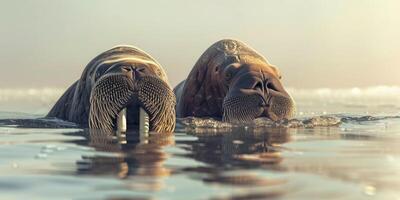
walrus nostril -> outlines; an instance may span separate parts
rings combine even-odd
[[[277,91],[276,87],[271,83],[273,82],[266,81],[266,85],[265,83],[266,87],[266,89],[271,89]]]
[[[253,87],[253,89],[261,92],[265,89],[264,88],[263,83],[261,81],[257,81],[257,82]]]

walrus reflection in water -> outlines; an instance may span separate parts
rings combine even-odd
[[[171,88],[168,83],[167,77],[160,64],[148,54],[137,48],[130,46],[118,46],[102,53],[96,57],[87,65],[82,74],[80,79],[73,84],[62,96],[57,102],[46,117],[55,117],[87,126],[92,129],[98,129],[110,132],[116,128],[117,117],[122,117],[126,122],[128,129],[138,125],[140,107],[149,115],[149,125],[150,131],[161,132],[173,132],[175,125],[175,108],[176,100]],[[127,112],[122,116],[118,116],[122,110]]]
[[[183,147],[188,152],[182,155],[190,158],[205,164],[205,165],[189,167],[182,169],[182,171],[200,174],[194,177],[206,183],[212,183],[242,186],[268,186],[280,184],[273,180],[257,175],[257,173],[248,173],[249,169],[257,169],[279,170],[280,163],[285,159],[281,154],[282,149],[281,145],[291,140],[291,133],[289,128],[253,127],[246,129],[243,127],[236,127],[228,131],[223,130],[214,132],[210,131],[203,132],[199,130],[188,131],[188,134],[195,135],[197,139],[176,142],[178,147]],[[264,191],[260,194],[268,194],[272,191]],[[245,199],[253,199],[251,198],[242,198]]]
[[[113,153],[112,156],[100,154],[83,156],[77,163],[77,174],[94,175],[112,175],[121,178],[136,177],[145,176],[154,177],[154,184],[147,184],[150,189],[158,190],[161,176],[162,177],[169,177],[172,170],[163,164],[168,157],[162,148],[175,145],[174,136],[171,134],[153,134],[148,137],[145,143],[140,140],[132,134],[131,135],[127,135],[126,142],[122,142],[111,136],[103,133],[102,131],[91,131],[93,130],[80,133],[78,135],[86,137],[88,142],[85,146],[93,147],[98,152],[108,152]]]
[[[268,63],[266,59],[249,46],[237,40],[226,39],[217,42],[207,49],[198,60],[186,80],[177,85],[174,90],[177,100],[177,117],[186,117],[188,116],[221,118],[225,121],[230,122],[248,122],[258,117],[267,117],[274,121],[278,120],[291,118],[295,112],[295,105],[293,100],[284,88],[280,80],[281,76],[277,68]]]

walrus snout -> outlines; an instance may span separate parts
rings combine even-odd
[[[150,127],[150,131],[163,132],[172,132],[175,125],[175,109],[176,99],[167,83],[155,76],[145,75],[138,70],[132,67],[122,67],[119,72],[112,71],[100,78],[92,89],[90,101],[89,127],[93,129],[99,129],[106,130],[110,132],[114,129],[121,126],[137,126],[139,121],[139,113],[141,107],[149,115]]]
[[[275,121],[286,118],[287,119],[293,117],[295,110],[294,101],[286,91],[277,77],[263,73],[248,73],[238,77],[234,83],[229,88],[228,94],[226,96],[223,103],[223,120],[231,122],[248,122],[253,120],[258,117],[267,117]]]

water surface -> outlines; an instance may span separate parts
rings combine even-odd
[[[58,95],[48,92],[55,98],[45,98],[40,91],[32,95],[28,104],[11,93],[0,95],[1,106],[0,119],[16,119],[0,121],[0,199],[268,199],[400,199],[400,98],[390,92],[385,96],[374,95],[373,89],[361,90],[356,89],[336,91],[321,89],[317,90],[292,92],[298,106],[298,115],[295,120],[275,123],[262,119],[255,122],[257,126],[232,126],[214,120],[190,118],[180,120],[174,136],[153,137],[140,141],[133,140],[123,143],[114,138],[105,137],[102,133],[77,128],[68,123],[57,121],[37,122],[26,124],[22,119],[34,119],[44,115]],[[22,127],[16,126],[22,124],[28,126]],[[61,125],[54,128],[54,124]],[[385,88],[386,91],[394,88]]]

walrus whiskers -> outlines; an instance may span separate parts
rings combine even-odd
[[[126,132],[126,109],[125,107],[133,94],[137,94],[138,103],[142,104],[140,109],[144,109],[139,115],[144,117],[139,119],[139,129],[143,130],[150,129],[159,132],[164,131],[171,132],[174,130],[175,112],[175,106],[176,102],[175,97],[168,85],[158,78],[150,76],[146,77],[143,77],[134,84],[125,75],[109,75],[99,80],[93,90],[91,98],[91,107],[89,119],[89,126],[90,128],[107,130],[111,132],[113,129],[113,122],[117,117],[117,129],[121,132]]]
[[[270,104],[269,109],[272,111],[269,113],[272,113],[270,117],[274,120],[277,119],[281,118],[281,116],[287,116],[292,117],[295,115],[296,111],[296,109],[295,102],[290,99],[292,98],[287,98],[283,96],[282,96],[277,95],[270,98],[269,103]],[[289,107],[291,107],[294,109],[285,109]]]
[[[256,118],[260,111],[257,105],[261,104],[260,103],[260,98],[259,98],[255,95],[249,95],[247,96],[241,96],[231,97],[226,98],[223,103],[223,121],[238,122],[247,122],[251,121]]]
[[[132,81],[125,76],[117,74],[110,74],[100,79],[93,88],[91,95],[90,101],[89,128],[94,129],[100,129],[105,130],[111,132],[113,128],[113,121],[124,106],[129,102],[133,92],[134,85]]]
[[[172,91],[165,82],[159,79],[154,77],[149,76],[147,77],[143,77],[141,81],[137,84],[138,90],[138,97],[139,101],[143,104],[143,108],[149,113],[149,117],[151,129],[157,132],[166,131],[172,132],[175,127],[175,118],[176,120],[175,112],[176,98]]]

